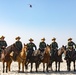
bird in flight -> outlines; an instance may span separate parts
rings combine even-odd
[[[32,8],[32,6],[33,5],[29,4],[29,7]]]

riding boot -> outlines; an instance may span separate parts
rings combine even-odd
[[[18,55],[14,53],[13,56],[13,60],[16,61],[17,56]]]

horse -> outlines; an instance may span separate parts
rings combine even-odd
[[[25,43],[24,46],[21,51],[19,55],[17,56],[16,61],[17,63],[18,61],[18,72],[20,72],[20,68],[21,68],[20,66],[22,62],[22,71],[23,73],[24,71],[24,66],[26,61],[27,51],[27,45]],[[13,56],[11,52],[10,56],[11,55],[13,61]]]
[[[47,66],[46,65],[46,70],[48,73],[48,69],[50,62],[50,46],[48,44],[44,50],[43,57],[44,58],[40,61],[43,63],[43,72],[45,72],[45,63]]]
[[[58,71],[60,71],[60,63],[64,61],[60,61],[62,60],[62,54],[65,53],[65,50],[63,45],[62,47],[58,49],[55,53],[53,58],[50,58],[50,66],[52,69],[52,63],[55,62],[55,69],[56,73]],[[57,65],[58,63],[58,67]]]
[[[26,69],[28,69],[28,64],[31,63],[31,68],[30,72],[32,72],[33,64],[34,62],[35,64],[35,68],[37,73],[38,72],[38,68],[40,63],[40,51],[38,50],[34,50],[32,54],[32,55],[28,53],[27,54],[31,57],[27,58],[25,65]]]
[[[75,50],[67,49],[66,48],[65,58],[67,65],[67,70],[70,71],[71,70],[70,65],[71,67],[71,62],[73,62],[74,71],[76,71],[75,69],[75,65],[76,55],[76,51]]]
[[[12,57],[13,52],[17,53],[17,49],[16,49],[14,44],[11,45],[7,47],[7,48],[2,51],[1,56],[1,60],[3,64],[3,71],[4,73],[5,63],[6,61],[6,72],[10,71],[10,67],[13,59],[13,55]],[[25,54],[27,47],[26,49],[26,45],[24,45],[24,47],[20,53],[19,55],[18,53],[17,59],[19,67],[19,70],[17,71],[20,71],[20,64],[22,61],[22,71],[24,71],[24,65],[26,57],[26,52]]]
[[[3,64],[3,72],[4,74],[6,68],[6,74],[9,70],[10,72],[10,66],[12,62],[12,60],[10,56],[11,55],[7,53],[8,49],[10,49],[10,46],[6,48],[7,49],[2,50],[1,55],[1,61]],[[6,66],[5,64],[6,62]]]

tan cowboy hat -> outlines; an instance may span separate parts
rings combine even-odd
[[[21,39],[19,36],[14,39],[18,40],[16,39]]]
[[[29,40],[30,41],[34,41],[31,37]]]
[[[3,38],[4,39],[6,37],[2,36],[1,35],[0,39]]]
[[[45,38],[40,39],[43,40],[45,40]]]
[[[52,42],[54,40],[56,40],[56,38],[52,38]]]
[[[73,39],[71,38],[69,38],[68,41]]]

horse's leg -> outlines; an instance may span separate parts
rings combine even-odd
[[[51,60],[50,65],[50,70],[53,71],[52,67],[52,63],[53,63]]]
[[[60,62],[58,62],[58,71],[60,71]]]
[[[36,72],[38,72],[37,67],[38,69],[38,63],[36,62],[35,64]]]
[[[24,61],[22,64],[22,72],[24,72]]]
[[[5,62],[3,62],[3,74],[4,72],[5,66]]]
[[[8,62],[6,62],[6,74],[8,70]]]
[[[70,65],[71,61],[67,60],[67,70],[70,71]]]
[[[46,71],[48,72],[48,69],[49,63],[47,63]]]
[[[8,71],[10,71],[10,68],[12,61],[11,59],[10,62],[8,64]]]
[[[20,72],[20,62],[18,62],[18,72]]]
[[[71,61],[69,61],[69,72],[71,70],[70,67],[71,65]]]
[[[45,63],[43,63],[43,72],[45,72]]]
[[[55,68],[56,66],[55,70],[57,73],[57,61],[55,61]]]
[[[30,72],[32,72],[33,63],[31,61],[31,68]]]
[[[74,68],[74,72],[75,70],[75,59],[73,62]]]

